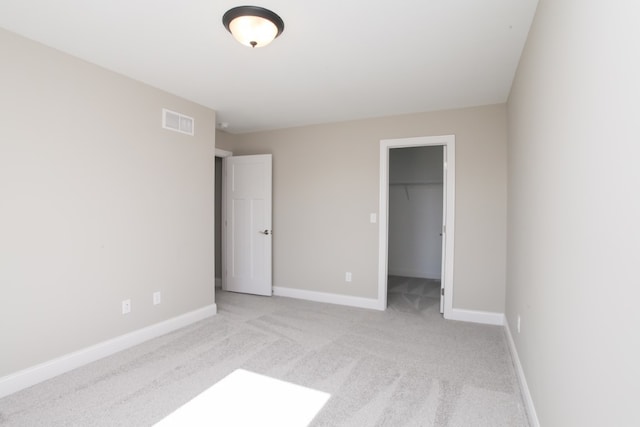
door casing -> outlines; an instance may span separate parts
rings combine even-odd
[[[225,276],[224,272],[226,259],[225,252],[226,237],[224,231],[222,231],[220,236],[216,236],[214,235],[214,239],[221,238],[221,264],[222,272],[219,287],[222,288],[225,280]],[[225,212],[225,194],[226,194],[224,186],[224,171],[225,173],[224,163],[221,164],[222,172],[221,174],[222,178],[222,182],[220,187],[221,195],[220,193],[221,205],[221,219],[222,225],[221,230],[224,230]],[[223,159],[233,155],[233,152],[216,148],[215,151],[215,157]],[[214,166],[215,168],[215,161]]]
[[[454,240],[455,196],[455,135],[443,135],[441,136],[433,136],[380,140],[380,171],[379,226],[379,263],[378,296],[377,302],[379,310],[385,310],[387,306],[388,249],[388,206],[389,176],[389,150],[393,148],[401,148],[439,145],[444,146],[444,151],[446,155],[446,160],[444,165],[444,190],[443,217],[442,288],[445,294],[440,298],[444,300],[444,318],[451,318],[453,307]]]

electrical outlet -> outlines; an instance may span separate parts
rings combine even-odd
[[[521,318],[519,314],[518,313],[517,320],[517,333],[519,334],[521,330]]]
[[[153,293],[153,304],[156,305],[160,304],[161,302],[161,292],[159,291],[157,291]]]
[[[131,300],[129,299],[122,301],[122,314],[127,314],[131,312]]]
[[[350,272],[346,272],[345,277],[345,281],[347,282],[351,282],[352,280],[352,273]]]

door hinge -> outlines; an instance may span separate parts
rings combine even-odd
[[[445,289],[443,288],[441,288],[441,296],[444,296],[445,292]]]

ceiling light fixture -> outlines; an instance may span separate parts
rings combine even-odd
[[[267,45],[282,33],[284,29],[284,22],[277,14],[265,8],[254,6],[240,6],[228,10],[223,16],[222,21],[227,30],[242,44],[252,47],[262,47]]]

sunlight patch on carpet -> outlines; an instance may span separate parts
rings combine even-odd
[[[214,425],[229,426],[270,425],[277,426],[307,426],[330,398],[330,394],[241,369],[237,369],[156,424],[157,427],[188,426],[210,426]]]

